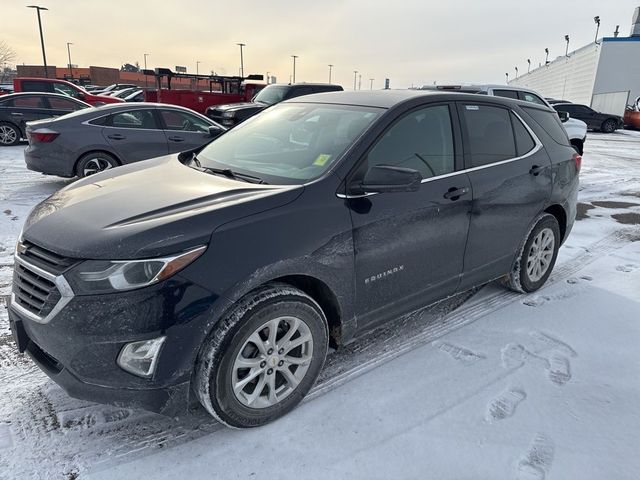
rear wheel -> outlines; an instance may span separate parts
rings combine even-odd
[[[118,161],[111,155],[105,152],[90,152],[81,157],[77,164],[76,171],[76,175],[82,178],[118,166]]]
[[[557,219],[552,214],[542,214],[537,220],[521,248],[519,255],[507,279],[507,285],[513,290],[523,293],[532,292],[539,289],[546,281],[550,275],[554,267],[561,240],[559,227]]]
[[[613,119],[609,119],[605,121],[604,121],[601,127],[601,131],[605,133],[612,133],[616,130],[617,124],[617,122]]]
[[[0,123],[0,146],[10,146],[15,145],[19,142],[21,138],[21,134],[19,129],[15,126],[9,123],[2,122],[4,123]]]
[[[231,313],[217,325],[204,344],[198,356],[195,377],[195,391],[201,403],[213,416],[228,426],[239,428],[257,427],[270,422],[292,410],[304,397],[312,387],[323,365],[328,346],[328,331],[326,319],[318,304],[310,297],[301,291],[285,284],[273,284],[262,287],[241,299]]]

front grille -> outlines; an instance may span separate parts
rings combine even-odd
[[[30,242],[23,240],[20,256],[22,258],[28,262],[49,272],[50,272],[54,275],[59,275],[75,264],[77,260],[63,256],[38,246]]]
[[[61,298],[61,295],[53,281],[39,274],[20,263],[16,262],[14,269],[13,284],[14,301],[20,306],[32,313],[42,318],[50,313]]]

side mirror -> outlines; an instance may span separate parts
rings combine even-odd
[[[419,189],[422,179],[422,175],[418,171],[413,169],[386,165],[377,165],[370,168],[365,175],[362,183],[358,188],[362,193],[413,192]]]
[[[558,116],[559,116],[562,123],[563,123],[569,120],[570,116],[570,115],[568,112],[564,111],[558,111]]]
[[[85,98],[86,98],[84,93],[80,92],[79,91],[76,95],[76,98],[80,100],[83,100],[84,102]]]
[[[213,138],[217,137],[218,136],[224,132],[225,130],[219,126],[213,125],[208,127],[208,134]]]

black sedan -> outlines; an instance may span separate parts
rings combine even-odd
[[[26,122],[64,115],[79,110],[92,107],[87,103],[65,95],[49,93],[16,93],[0,96],[0,146],[9,146],[17,144],[21,138],[26,138]]]
[[[558,112],[563,111],[570,113],[570,117],[586,122],[588,129],[601,131],[605,133],[613,133],[615,130],[623,127],[623,118],[617,115],[598,112],[585,105],[569,103],[556,103],[551,106]]]

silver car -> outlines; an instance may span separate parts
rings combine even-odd
[[[64,177],[83,177],[117,166],[192,149],[205,145],[226,129],[210,119],[189,109],[171,105],[151,103],[109,104],[98,108],[87,109],[51,119],[28,122],[26,132],[29,145],[24,151],[27,169]]]

